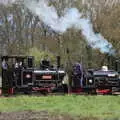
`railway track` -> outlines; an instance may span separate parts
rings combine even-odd
[[[111,94],[102,94],[96,93],[98,94],[91,94],[82,92],[80,93],[71,93],[67,94],[61,93],[53,93],[43,94],[39,93],[25,94],[22,93],[10,95],[8,94],[4,94],[0,96],[0,98],[9,97],[15,97],[23,95],[30,96],[40,97],[51,96],[64,96],[68,95],[69,96],[76,95],[80,96],[78,95],[83,96],[109,96],[107,95],[113,96],[111,95],[115,96],[119,96],[120,94],[120,92],[115,92]]]

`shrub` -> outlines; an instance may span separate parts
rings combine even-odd
[[[42,50],[35,47],[31,48],[30,47],[28,54],[28,55],[36,57],[35,58],[35,64],[38,65],[39,65],[41,60],[45,58],[47,58],[51,61],[50,62],[54,63],[55,61],[55,57],[51,52],[47,51],[42,51]]]

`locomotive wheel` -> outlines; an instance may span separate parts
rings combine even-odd
[[[93,88],[89,89],[91,88],[87,89],[86,93],[92,95],[96,95],[97,93],[96,94],[96,89]]]
[[[41,91],[40,93],[45,96],[48,95],[48,91],[44,90],[45,91]]]
[[[92,89],[91,92],[92,95],[96,95],[97,93],[96,94],[96,89]]]
[[[32,94],[32,87],[30,86],[29,85],[26,89],[25,87],[24,94],[28,94],[28,95]]]

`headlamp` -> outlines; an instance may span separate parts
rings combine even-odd
[[[31,76],[30,74],[26,74],[26,78],[28,79],[32,77]]]
[[[89,79],[89,83],[93,83],[93,80],[91,79]]]

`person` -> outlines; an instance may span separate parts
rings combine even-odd
[[[82,87],[83,77],[83,69],[81,64],[79,63],[75,63],[73,67],[73,82],[75,87]]]
[[[2,70],[8,70],[8,65],[6,60],[4,59],[3,58],[2,65]]]
[[[4,58],[2,61],[2,77],[3,81],[7,81],[8,79],[8,65],[6,60]]]
[[[8,94],[11,94],[13,90],[12,85],[12,73],[8,65],[8,60],[7,59],[3,59],[2,62],[2,77],[3,81],[2,84],[3,82],[3,87],[4,89],[8,89]]]
[[[15,69],[18,69],[19,68],[19,64],[16,60],[16,62],[14,66]]]
[[[21,80],[20,82],[21,76],[21,71],[23,67],[21,66],[23,65],[22,61],[19,61],[17,59],[14,65],[14,82],[15,86],[17,86],[21,84]]]
[[[22,69],[24,68],[23,63],[21,60],[19,63],[19,68]]]

